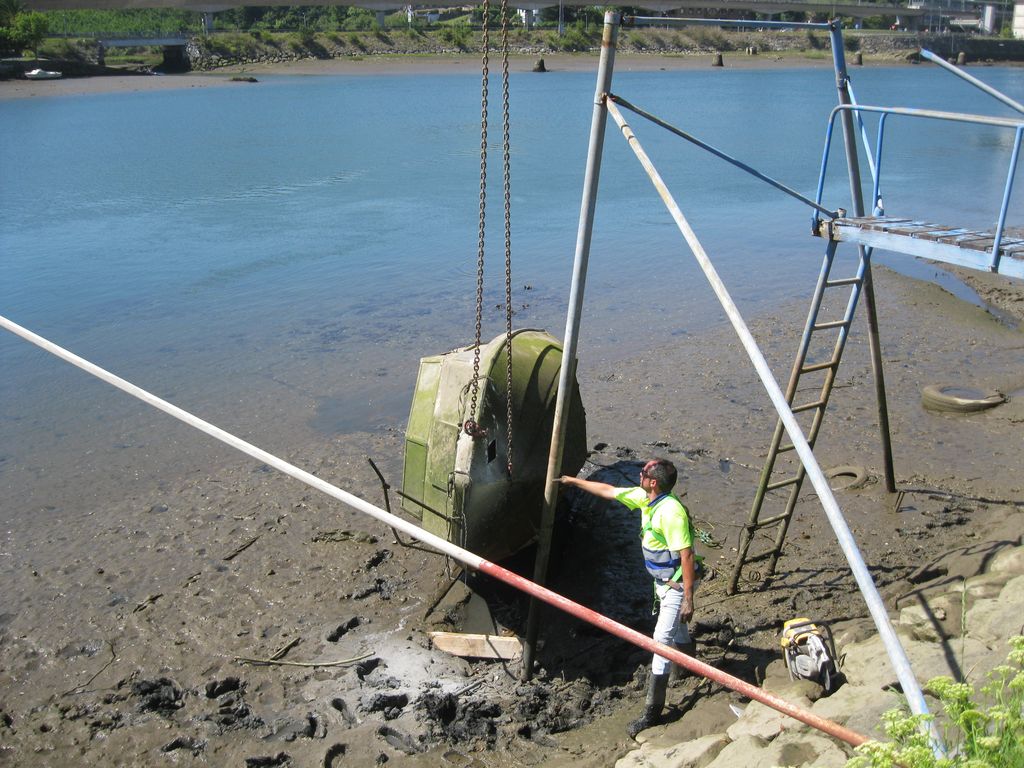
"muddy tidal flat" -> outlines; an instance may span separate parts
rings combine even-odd
[[[526,603],[507,590],[473,575],[463,584],[456,564],[423,549],[399,545],[390,529],[246,458],[225,453],[221,462],[134,496],[80,508],[56,521],[5,521],[0,551],[4,596],[0,610],[0,766],[119,765],[331,766],[384,764],[404,766],[609,766],[636,747],[623,730],[642,705],[647,654],[578,621],[549,612],[533,680],[523,682],[517,662],[462,660],[432,649],[427,633],[438,629],[523,633]],[[924,567],[967,551],[1020,545],[1024,519],[1024,375],[1020,285],[997,277],[979,285],[980,296],[998,296],[999,312],[958,299],[935,285],[875,270],[897,483],[902,496],[885,493],[863,313],[859,313],[816,452],[823,467],[862,466],[866,482],[835,493],[875,578],[893,609]],[[582,474],[631,485],[647,456],[665,455],[679,465],[684,499],[707,538],[702,550],[716,573],[700,590],[694,624],[698,657],[752,683],[779,657],[777,634],[784,619],[806,615],[842,628],[868,615],[813,492],[806,486],[775,578],[747,571],[737,596],[727,596],[725,585],[774,423],[773,411],[730,328],[722,326],[623,362],[584,358],[578,367],[592,453]],[[572,498],[552,587],[645,633],[651,630],[649,590],[636,547],[636,521],[619,508]],[[373,455],[388,478],[401,477],[401,433],[358,433],[284,458],[381,506],[381,487],[364,457]],[[668,726],[686,716],[688,739],[719,726],[737,695],[691,678],[670,690]],[[749,321],[778,378],[787,373],[806,307],[793,305]],[[923,409],[920,391],[932,382],[996,389],[1011,396],[1004,405],[970,415]],[[511,566],[530,572],[529,553]]]
[[[240,88],[257,86],[261,77],[287,75],[292,76],[347,75],[381,76],[414,73],[420,75],[479,74],[479,56],[401,56],[378,55],[358,58],[312,59],[294,62],[227,66],[214,71],[164,75],[120,73],[112,69],[100,76],[66,78],[41,81],[18,79],[0,80],[0,100],[109,93],[123,93],[195,88],[221,87]],[[708,55],[668,56],[644,56],[619,54],[616,59],[616,72],[709,69],[712,58]],[[597,72],[597,55],[546,54],[542,56],[516,56],[510,58],[509,72],[530,72],[542,57],[549,72]],[[829,68],[831,63],[823,59],[814,59],[771,57],[744,57],[738,55],[726,58],[727,69],[782,69],[796,67]],[[255,83],[239,78],[255,78]]]

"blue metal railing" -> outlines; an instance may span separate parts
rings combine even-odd
[[[854,113],[858,128],[861,134],[862,141],[866,149],[870,147],[866,126],[859,111]],[[877,181],[877,172],[874,160],[873,153],[868,152],[866,156],[868,160],[869,170],[873,180]],[[846,83],[852,105],[858,104],[854,91],[852,83],[848,77]]]
[[[972,114],[919,109],[884,107],[853,104],[835,106],[830,115],[827,128],[818,185],[815,200],[820,204],[823,194],[831,142],[837,116],[846,111],[859,115],[866,112],[880,114],[876,136],[872,172],[873,179],[872,204],[873,215],[884,215],[884,208],[881,196],[880,185],[885,126],[889,116],[902,116],[991,126],[1013,130],[1015,134],[1014,145],[1011,152],[988,269],[998,271],[1000,255],[999,250],[1003,236],[1021,145],[1021,138],[1024,133],[1024,120]],[[990,89],[993,95],[1024,113],[1024,108],[998,92]],[[812,227],[816,230],[820,221],[816,213],[812,217]]]

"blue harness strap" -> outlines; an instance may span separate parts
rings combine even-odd
[[[654,508],[670,494],[664,493],[655,498],[646,507],[647,513],[644,517],[641,532],[641,540],[647,532],[657,541],[663,545],[664,549],[652,549],[642,545],[645,566],[650,575],[657,581],[662,582],[679,580],[682,574],[681,559],[677,554],[668,548],[668,543],[661,531],[654,529],[651,522]],[[691,541],[695,541],[693,526],[687,508],[680,503],[683,509]],[[695,567],[700,569],[703,558],[696,555],[694,547],[695,561]]]
[[[650,533],[651,537],[663,545],[664,549],[653,549],[642,545],[645,566],[650,575],[658,581],[677,580],[681,574],[681,560],[676,553],[670,550],[663,534],[652,526],[653,509],[670,494],[666,493],[658,496],[647,505],[641,531],[642,541],[645,533]]]

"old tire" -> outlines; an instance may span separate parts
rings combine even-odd
[[[1004,395],[994,390],[983,390],[970,387],[951,385],[927,385],[922,391],[922,402],[925,408],[938,411],[966,413],[980,411],[1002,404],[1007,399]]]
[[[863,466],[855,465],[845,465],[826,470],[825,475],[829,482],[829,485],[832,490],[846,490],[857,489],[863,487],[867,480],[867,475],[866,470]]]

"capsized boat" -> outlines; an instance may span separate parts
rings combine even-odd
[[[406,435],[403,480],[403,509],[422,519],[423,528],[490,560],[501,560],[535,541],[539,528],[562,355],[561,343],[544,331],[524,328],[513,333],[512,370],[513,441],[511,477],[508,470],[506,335],[501,335],[480,348],[480,376],[476,412],[472,413],[473,346],[421,359]],[[587,456],[585,412],[574,380],[563,452],[562,473],[576,475]],[[486,431],[475,439],[461,427],[470,418]]]
[[[33,80],[41,80],[58,79],[62,77],[62,73],[57,71],[49,71],[38,68],[31,70],[24,73],[25,78]]]

